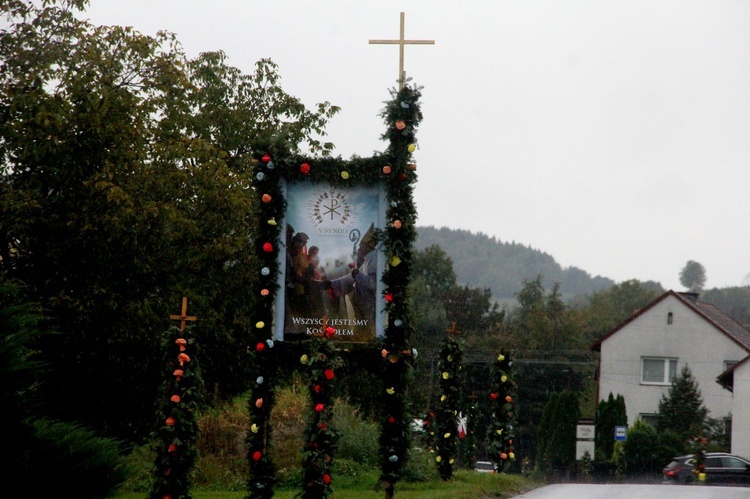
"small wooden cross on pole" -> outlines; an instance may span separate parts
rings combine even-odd
[[[404,63],[404,48],[406,44],[428,44],[435,45],[435,40],[407,40],[404,38],[405,34],[405,16],[404,12],[400,12],[400,38],[397,40],[369,40],[369,44],[399,44],[399,76],[398,80],[399,84],[399,90],[403,89],[405,80]]]
[[[181,321],[180,326],[180,331],[184,332],[187,321],[196,321],[198,317],[194,316],[187,316],[187,297],[182,297],[182,308],[181,315],[171,315],[168,317],[172,320],[177,320]]]
[[[452,326],[451,328],[446,330],[452,337],[456,337],[454,336],[459,335],[463,332],[461,330],[457,329],[455,320],[452,322]]]

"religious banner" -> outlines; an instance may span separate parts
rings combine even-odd
[[[333,340],[360,343],[373,341],[384,333],[385,320],[382,275],[385,265],[384,253],[377,239],[378,230],[384,225],[385,211],[385,189],[379,185],[341,187],[328,183],[299,182],[286,184],[285,197],[287,205],[283,230],[285,251],[279,251],[279,292],[276,297],[276,338],[286,340],[306,340],[322,332],[323,316],[336,331]]]

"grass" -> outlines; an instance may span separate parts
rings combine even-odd
[[[482,473],[465,470],[454,472],[454,478],[446,483],[439,480],[415,483],[403,482],[396,485],[396,497],[407,499],[480,499],[497,498],[504,499],[512,497],[542,485],[517,475]],[[334,475],[332,499],[365,499],[384,498],[384,491],[377,487],[377,472],[372,472],[367,480],[361,480],[350,486],[345,483],[336,486],[337,477]],[[242,499],[247,495],[247,491],[208,491],[194,490],[191,495],[196,499]],[[300,493],[300,489],[277,488],[273,497],[281,499],[293,499]],[[144,499],[146,493],[125,493],[115,496],[116,499]],[[350,480],[345,477],[341,477],[342,483]],[[365,482],[372,485],[367,488]]]

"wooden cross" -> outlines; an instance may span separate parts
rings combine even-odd
[[[182,297],[182,308],[181,315],[171,315],[168,317],[172,320],[177,320],[181,321],[180,326],[180,331],[184,332],[187,321],[196,321],[198,317],[194,316],[187,316],[187,297]]]
[[[405,78],[404,65],[404,48],[406,44],[435,44],[435,40],[407,40],[404,38],[405,34],[405,16],[404,12],[400,12],[400,38],[397,40],[369,40],[369,44],[399,44],[399,76],[398,80],[399,84],[399,90],[403,90]]]
[[[452,337],[456,335],[460,335],[462,332],[462,331],[456,328],[456,322],[454,321],[452,322],[452,326],[451,328],[446,330]]]

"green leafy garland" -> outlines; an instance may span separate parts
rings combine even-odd
[[[329,497],[333,491],[331,486],[333,458],[338,435],[333,426],[333,400],[336,369],[343,365],[343,360],[337,355],[335,346],[328,340],[336,334],[335,327],[323,326],[323,340],[317,338],[312,341],[310,355],[304,354],[299,360],[308,367],[310,380],[309,389],[311,408],[311,414],[305,434],[305,447],[303,451],[303,489],[302,498],[311,499]]]
[[[515,405],[516,391],[516,384],[511,378],[510,372],[512,363],[507,353],[501,351],[493,364],[493,388],[490,394],[491,406],[491,420],[488,430],[488,452],[490,457],[495,464],[498,472],[502,472],[507,465],[515,459],[514,444],[515,437],[514,430],[516,423]]]
[[[151,490],[148,497],[152,499],[173,499],[190,498],[190,476],[197,458],[196,442],[197,432],[197,420],[196,411],[199,405],[199,396],[204,386],[197,361],[198,349],[190,325],[182,333],[179,327],[173,325],[168,331],[164,344],[166,359],[165,378],[161,385],[157,414],[157,428],[154,435],[156,450],[155,468]]]
[[[410,420],[406,404],[406,393],[411,374],[411,364],[417,353],[409,347],[409,339],[413,331],[413,320],[407,297],[412,261],[412,245],[416,238],[416,211],[412,197],[417,167],[411,163],[411,155],[417,147],[415,133],[422,118],[418,100],[421,94],[418,88],[407,85],[400,91],[391,90],[392,99],[381,114],[388,128],[381,138],[391,141],[386,153],[368,158],[307,158],[278,151],[258,158],[253,173],[253,187],[258,200],[258,237],[254,244],[259,260],[258,279],[253,292],[257,300],[254,311],[256,323],[251,335],[250,362],[254,377],[249,404],[251,425],[257,431],[247,433],[249,470],[248,489],[251,498],[271,498],[275,482],[275,468],[268,454],[272,437],[269,423],[273,400],[273,389],[276,363],[272,354],[274,307],[278,284],[281,232],[280,221],[284,219],[286,204],[282,194],[282,180],[289,182],[325,182],[337,187],[384,184],[389,205],[386,213],[387,227],[378,231],[378,238],[385,250],[387,266],[383,273],[384,293],[388,322],[382,344],[383,360],[381,375],[384,384],[382,409],[384,414],[380,439],[381,461],[381,479],[391,493],[400,476],[410,444]]]
[[[442,480],[450,480],[453,475],[453,465],[458,454],[458,414],[461,398],[461,376],[463,349],[461,340],[452,336],[443,342],[438,365],[439,385],[441,389],[441,395],[438,407],[435,411],[436,415],[435,459],[438,471]]]

